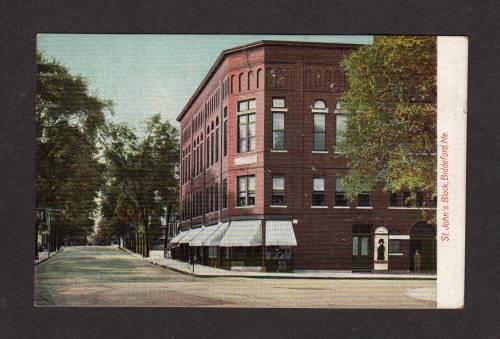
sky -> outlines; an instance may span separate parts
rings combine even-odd
[[[138,129],[142,121],[157,113],[175,123],[175,119],[196,89],[222,50],[261,40],[286,40],[367,44],[372,43],[372,36],[298,35],[192,35],[168,34],[162,35],[142,34],[39,34],[37,38],[37,49],[47,57],[54,58],[66,66],[72,74],[79,74],[87,79],[91,94],[113,101],[115,114],[111,119],[117,122],[124,122]]]

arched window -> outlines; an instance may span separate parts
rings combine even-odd
[[[234,81],[235,75],[232,75],[230,81],[230,93],[233,94],[234,90]]]
[[[321,79],[322,81],[321,73],[318,69],[315,73],[315,88],[317,89],[321,88]]]
[[[219,117],[216,117],[216,125],[219,125]]]
[[[305,73],[305,87],[307,88],[311,88],[312,86],[312,74],[310,70],[306,70]]]
[[[325,73],[325,82],[324,84],[326,89],[330,89],[333,88],[332,83],[331,75],[331,71],[330,70],[326,70]]]
[[[247,90],[251,90],[251,83],[253,79],[253,72],[251,71],[249,71],[247,75]]]
[[[319,99],[315,101],[313,105],[313,109],[326,109],[326,104],[324,100],[320,99]]]
[[[242,87],[243,73],[240,73],[238,81],[238,91],[240,92],[242,91]]]
[[[257,70],[256,83],[256,88],[259,88],[260,86],[261,79],[262,75],[261,76],[262,70],[263,69],[259,69]]]

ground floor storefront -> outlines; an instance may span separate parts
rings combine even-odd
[[[182,231],[170,243],[170,252],[173,259],[236,271],[240,270],[262,272],[286,272],[314,270],[331,270],[361,272],[401,272],[432,273],[436,271],[436,235],[435,226],[424,221],[417,222],[407,225],[401,224],[396,227],[384,225],[376,226],[372,223],[355,223],[334,225],[325,231],[321,226],[297,225],[292,220],[236,220]]]

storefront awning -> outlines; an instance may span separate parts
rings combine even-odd
[[[171,239],[169,243],[172,244],[177,244],[179,241],[180,240],[189,233],[189,230],[185,230],[187,231],[182,231],[178,234],[172,239]]]
[[[203,229],[203,228],[199,227],[201,228],[191,229],[188,234],[181,239],[179,240],[179,244],[187,244],[197,236]]]
[[[218,228],[221,224],[216,224],[218,225],[208,226],[210,227],[205,227],[201,233],[190,241],[189,242],[189,246],[197,247],[201,246],[205,246],[204,243],[209,238],[213,235],[213,234]]]
[[[213,226],[217,228],[216,229],[210,236],[206,238],[202,245],[203,246],[219,246],[219,245],[227,230],[229,226],[229,222],[225,222],[217,226]]]
[[[266,237],[265,244],[267,246],[297,246],[297,243],[293,228],[292,221],[282,220],[269,220],[265,222],[266,231],[265,236]]]
[[[245,247],[258,246],[262,245],[262,226],[261,228],[262,220],[244,220],[242,221],[232,221],[223,239],[221,240],[220,245],[222,247]]]

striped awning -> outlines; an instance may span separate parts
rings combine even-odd
[[[208,237],[207,237],[203,243],[203,246],[219,246],[220,243],[225,234],[228,229],[229,225],[229,222],[225,222],[217,226],[215,231]]]
[[[188,234],[181,239],[179,240],[179,244],[187,244],[197,236],[203,229],[201,226],[200,228],[192,229],[190,230]]]
[[[232,221],[229,228],[224,237],[221,241],[220,244],[221,247],[245,247],[258,246],[262,245],[262,220],[244,220],[242,221]]]
[[[265,237],[266,235],[265,246],[297,246],[297,243],[293,228],[292,221],[282,220],[267,220],[265,223],[266,230]]]
[[[187,231],[182,231],[178,234],[172,239],[171,239],[169,243],[172,244],[177,244],[179,241],[181,239],[189,233],[189,230],[185,230]]]
[[[197,247],[201,246],[205,246],[202,244],[216,231],[220,224],[216,224],[218,225],[208,226],[210,227],[204,227],[203,231],[200,233],[194,239],[189,242],[189,246]]]

